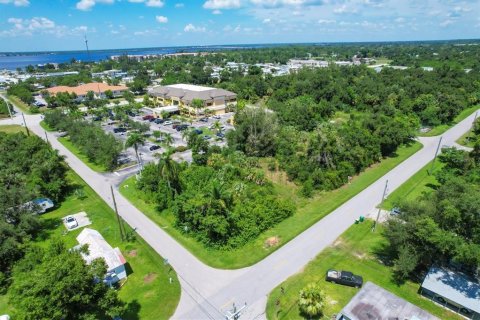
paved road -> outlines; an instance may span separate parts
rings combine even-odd
[[[425,147],[392,170],[356,196],[260,262],[250,267],[236,270],[224,270],[214,269],[204,264],[169,236],[165,231],[150,220],[115,190],[115,194],[120,215],[161,255],[166,258],[177,272],[182,286],[181,300],[173,317],[175,319],[225,319],[224,314],[231,306],[234,301],[238,306],[246,302],[248,307],[241,319],[263,319],[268,293],[287,278],[302,269],[302,267],[328,246],[351,225],[360,214],[372,211],[380,201],[385,182],[389,179],[389,193],[394,190],[425,165],[433,159],[439,137],[418,139]],[[50,143],[65,157],[68,164],[111,206],[110,184],[117,185],[119,179],[109,175],[102,175],[91,170],[63,146],[52,133],[47,133]],[[444,134],[442,145],[454,145],[456,140],[470,129],[474,116],[473,114]],[[41,119],[38,115],[26,116],[29,129],[44,139],[45,134],[39,123]],[[20,123],[20,118],[16,117],[12,123]],[[4,120],[3,123],[11,123],[13,120]]]

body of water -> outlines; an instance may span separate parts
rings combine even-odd
[[[257,44],[253,45],[230,45],[208,46],[162,47],[156,48],[122,49],[100,50],[91,50],[88,54],[86,50],[80,51],[68,51],[46,52],[30,52],[26,53],[18,52],[0,53],[0,69],[14,70],[18,68],[24,68],[29,65],[35,66],[40,64],[55,63],[62,63],[69,62],[73,59],[81,61],[98,61],[108,59],[112,56],[119,55],[146,55],[165,54],[185,52],[212,52],[238,49],[259,48],[280,46],[284,46],[288,44]]]

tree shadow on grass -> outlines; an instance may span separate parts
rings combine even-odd
[[[39,240],[43,241],[51,238],[51,237],[54,232],[62,222],[57,218],[49,218],[41,221],[41,227],[36,237]]]
[[[129,275],[133,274],[133,270],[129,262],[126,262],[125,264],[125,268],[127,276],[131,276]]]
[[[136,299],[131,301],[126,305],[126,307],[125,312],[122,317],[122,319],[127,320],[139,320],[140,318],[139,314],[141,307],[141,306]]]

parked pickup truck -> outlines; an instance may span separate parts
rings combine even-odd
[[[363,279],[361,276],[355,275],[352,272],[346,271],[328,270],[326,276],[326,281],[327,281],[335,283],[354,287],[359,288],[363,285]]]

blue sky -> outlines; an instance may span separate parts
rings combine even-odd
[[[474,38],[480,38],[480,0],[455,1],[451,0],[56,0],[0,0],[0,51],[72,50],[83,49],[83,36],[87,35],[91,49],[173,46],[180,45],[240,44],[253,43],[308,42],[379,41]]]

